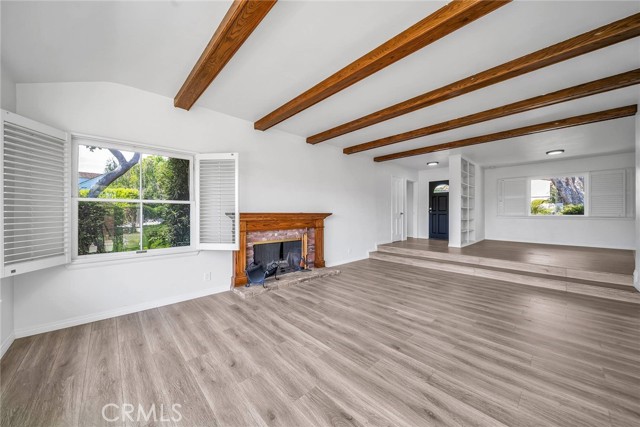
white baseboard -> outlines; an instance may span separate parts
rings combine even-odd
[[[15,337],[14,333],[11,333],[2,343],[0,346],[0,360],[4,355],[5,353],[9,348],[15,339]]]
[[[326,263],[326,267],[333,267],[353,262],[359,261],[364,259],[368,259],[368,253],[366,257],[357,257],[349,259],[332,262],[328,262]]]
[[[213,287],[194,292],[128,306],[123,307],[98,313],[75,317],[59,321],[23,328],[15,329],[15,338],[20,338],[61,329],[93,322],[124,315],[172,304],[226,291],[229,289],[222,289],[219,287]]]
[[[633,274],[633,285],[640,293],[640,272],[636,269]]]

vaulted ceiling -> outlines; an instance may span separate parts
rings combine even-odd
[[[112,81],[174,98],[232,3],[228,1],[204,2],[2,2],[2,60],[19,83],[74,81]],[[254,122],[445,5],[446,1],[278,1],[195,104]],[[290,118],[279,123],[273,128],[307,137],[551,45],[640,12],[640,1],[514,1],[472,22]],[[636,37],[351,133],[323,142],[342,148],[430,125],[613,75],[640,68],[640,38]],[[542,160],[545,151],[561,146],[572,157],[633,150],[634,118],[622,119],[458,149],[484,166]],[[640,92],[636,85],[351,155],[374,157],[637,103]],[[428,160],[446,161],[447,153],[440,152],[393,161],[406,166],[422,169]]]

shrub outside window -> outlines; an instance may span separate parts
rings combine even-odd
[[[192,246],[191,226],[194,207],[191,194],[191,157],[170,156],[127,148],[89,142],[85,144],[77,144],[77,180],[75,194],[77,213],[77,257],[92,257],[102,254],[128,253],[132,254],[163,250],[168,251]]]
[[[530,179],[530,214],[538,216],[585,215],[585,180],[584,176],[564,176],[558,177]]]

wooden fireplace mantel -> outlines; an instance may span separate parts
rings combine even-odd
[[[331,213],[240,213],[239,223],[240,228],[239,251],[234,251],[233,262],[233,267],[234,274],[232,280],[232,286],[239,286],[247,284],[247,278],[245,272],[246,266],[247,232],[256,231],[268,231],[283,230],[305,228],[311,228],[315,229],[315,257],[314,266],[320,268],[325,267],[324,252],[324,219],[331,215]]]

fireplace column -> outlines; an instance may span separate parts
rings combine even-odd
[[[321,268],[325,268],[324,251],[324,219],[320,219],[315,221],[315,254],[314,267]]]
[[[242,215],[239,222],[240,231],[239,232],[240,237],[239,240],[239,246],[240,250],[233,252],[233,266],[232,287],[247,283],[248,281],[245,271],[247,266],[246,259],[247,235],[247,222],[242,220]]]

